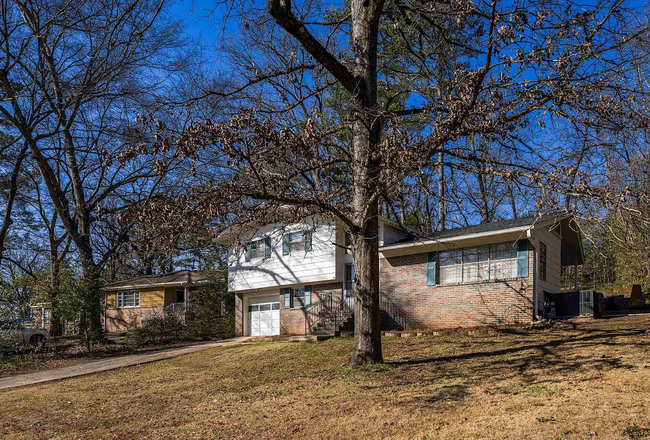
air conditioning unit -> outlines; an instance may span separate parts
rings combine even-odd
[[[593,290],[580,290],[579,293],[579,310],[580,316],[594,316],[594,299],[595,295]]]

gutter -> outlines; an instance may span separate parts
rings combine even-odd
[[[103,288],[102,290],[107,291],[117,291],[127,289],[152,288],[159,287],[172,286],[176,286],[181,287],[194,285],[189,282],[185,281],[186,282],[175,282],[161,283],[138,285],[127,285],[112,287],[108,286]]]
[[[422,241],[415,241],[407,243],[397,244],[384,246],[379,249],[380,252],[421,246],[429,246],[441,243],[477,238],[499,235],[516,232],[525,232],[529,233],[534,227],[536,225],[528,225],[519,227],[471,234],[454,236],[446,238]]]
[[[538,308],[538,284],[537,280],[538,256],[538,247],[534,245],[533,271],[533,314],[532,321],[535,322],[539,313]],[[533,237],[533,231],[528,229],[527,234],[528,241],[532,243]]]

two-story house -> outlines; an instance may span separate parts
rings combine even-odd
[[[521,323],[530,322],[542,314],[544,292],[559,292],[561,266],[583,264],[583,253],[580,235],[571,216],[550,215],[522,218],[442,231],[423,238],[414,236],[387,219],[381,219],[377,238],[380,245],[380,287],[383,328],[388,329],[423,329]],[[221,243],[229,244],[229,288],[235,294],[236,334],[253,336],[319,334],[327,335],[351,329],[354,311],[354,262],[349,252],[344,227],[336,222],[310,218],[301,223],[287,226],[267,225],[236,236],[233,231],[220,236]],[[249,243],[248,247],[233,246],[235,242]]]

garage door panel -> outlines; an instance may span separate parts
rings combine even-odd
[[[275,302],[273,303],[261,303],[249,306],[249,311],[251,327],[251,336],[263,336],[280,335],[280,325],[279,302]]]

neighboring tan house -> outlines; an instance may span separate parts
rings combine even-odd
[[[105,313],[104,330],[108,332],[124,331],[136,326],[149,314],[162,312],[165,307],[173,307],[178,311],[184,311],[190,299],[191,291],[196,289],[208,278],[204,273],[183,270],[167,274],[159,275],[146,275],[128,280],[111,283],[104,287],[105,297]]]
[[[427,329],[527,323],[542,315],[545,292],[560,292],[560,270],[562,266],[583,264],[583,253],[581,239],[572,217],[552,214],[496,222],[438,232],[426,238],[417,238],[386,219],[381,219],[378,234],[380,258],[380,301],[383,329]],[[307,220],[301,224],[287,226],[269,225],[239,236],[228,231],[219,238],[221,242],[229,245],[229,290],[235,294],[236,335],[254,336],[315,334],[330,335],[353,330],[354,298],[354,264],[349,252],[344,227],[334,222]],[[251,243],[244,249],[232,243]]]

